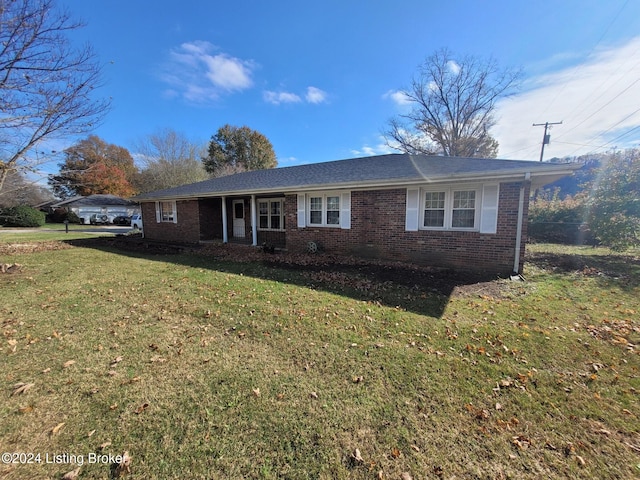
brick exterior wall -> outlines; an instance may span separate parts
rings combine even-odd
[[[294,253],[305,252],[309,241],[316,242],[322,250],[333,253],[402,261],[419,264],[475,270],[506,275],[512,273],[513,267],[520,189],[523,182],[512,182],[500,184],[497,226],[497,234],[462,231],[405,231],[406,188],[351,192],[351,229],[309,227],[297,228],[297,195],[285,195],[285,220],[286,232],[258,232],[258,246],[265,242]],[[221,203],[216,198],[176,202],[178,223],[156,222],[155,203],[142,203],[142,209],[145,237],[154,240],[185,243],[197,243],[202,240],[222,239]],[[530,187],[526,181],[522,239],[520,254],[520,271],[524,261],[528,206]],[[246,242],[251,243],[250,210],[248,199],[245,203]],[[229,240],[233,241],[232,234],[231,199],[227,199]]]
[[[168,222],[156,222],[155,202],[142,203],[141,205],[143,220],[143,229],[145,238],[152,240],[158,240],[167,242],[186,243],[198,243],[200,240],[199,204],[197,200],[192,200],[188,201],[176,201],[177,217],[178,223]]]
[[[315,242],[326,252],[402,261],[428,265],[477,270],[502,274],[511,274],[513,269],[518,207],[521,182],[500,184],[498,223],[496,234],[481,234],[477,232],[451,231],[405,231],[406,189],[367,191],[352,191],[351,196],[351,229],[307,227],[297,228],[297,196],[286,195],[285,209],[287,226],[287,249],[292,252],[304,252],[309,241]],[[524,228],[521,237],[526,239],[529,188],[526,184],[525,193]],[[524,241],[520,253],[520,267],[524,259]]]

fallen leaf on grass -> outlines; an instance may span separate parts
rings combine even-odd
[[[317,393],[316,392],[312,392],[311,391],[310,396],[313,399],[317,399],[319,398]]]
[[[18,410],[19,413],[23,414],[30,413],[35,408],[31,405],[23,407],[20,407]]]
[[[401,475],[401,479],[404,480],[413,480],[413,478],[411,474],[407,472],[403,472]]]
[[[255,397],[260,397],[261,395],[260,389],[259,388],[256,388],[252,389],[252,392]]]
[[[122,457],[122,461],[115,467],[114,472],[114,476],[117,478],[122,477],[127,474],[131,473],[131,469],[130,466],[131,462],[131,458],[128,451],[125,451]]]
[[[99,446],[99,450],[103,450],[110,446],[113,443],[109,441],[108,441],[103,443]]]
[[[79,477],[80,467],[79,467],[75,469],[71,471],[70,471],[63,475],[62,480],[75,480]]]
[[[399,449],[394,447],[391,451],[391,454],[393,458],[399,458],[401,455],[401,453]]]
[[[69,368],[67,367],[71,366],[77,362],[74,360],[70,360],[66,362],[65,362],[62,367],[65,368]]]
[[[625,445],[635,451],[639,453],[640,453],[640,446],[638,446],[631,444],[627,442],[624,442]]]
[[[136,414],[140,414],[146,410],[149,406],[149,404],[145,402],[136,409],[135,412]]]
[[[362,458],[360,450],[357,447],[352,455],[352,457],[356,462],[361,463],[365,462],[364,461],[364,459]]]
[[[25,383],[21,382],[16,384],[13,387],[13,391],[11,395],[11,396],[23,394],[25,393],[35,385],[34,383]]]
[[[60,423],[51,429],[50,434],[51,435],[55,435],[59,433],[59,432],[65,424],[65,422],[62,422]]]
[[[137,376],[132,378],[131,378],[122,382],[121,381],[121,385],[133,384],[141,380],[143,378],[139,376]]]
[[[512,443],[517,446],[520,450],[524,450],[529,448],[531,446],[531,442],[530,439],[522,435],[518,435],[520,436],[516,436],[512,437]]]

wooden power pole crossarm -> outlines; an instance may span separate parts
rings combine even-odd
[[[543,160],[544,150],[545,145],[550,143],[550,134],[547,133],[548,129],[550,125],[558,125],[562,124],[562,121],[558,122],[548,122],[535,124],[534,122],[533,126],[544,126],[544,132],[542,142],[540,158],[540,162],[544,161]]]

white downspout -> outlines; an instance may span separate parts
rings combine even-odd
[[[223,243],[228,243],[228,225],[227,214],[226,201],[226,197],[223,196],[221,199],[222,203],[222,217],[223,239]]]
[[[520,188],[518,214],[516,235],[513,273],[518,275],[520,266],[520,253],[522,241],[523,218],[524,214],[524,205],[525,197],[524,199],[525,186],[526,182],[530,181],[530,172],[526,172],[524,180]]]
[[[251,199],[251,214],[252,236],[252,245],[257,247],[257,215],[256,200],[256,196],[252,194]]]

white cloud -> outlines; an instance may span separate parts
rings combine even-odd
[[[455,61],[451,60],[447,62],[447,65],[451,73],[457,76],[461,69],[460,67]]]
[[[305,97],[306,101],[313,104],[317,104],[325,102],[327,98],[327,93],[320,89],[312,86],[309,86]]]
[[[299,103],[303,101],[303,98],[299,95],[291,92],[279,91],[263,91],[263,99],[268,103],[276,105],[287,103]],[[312,86],[308,87],[304,96],[304,100],[308,103],[315,104],[326,102],[327,97],[327,93],[320,89]]]
[[[377,139],[377,144],[372,146],[366,144],[361,147],[357,149],[352,149],[351,154],[357,157],[364,156],[368,156],[383,155],[393,153],[399,153],[398,149],[391,148],[386,142],[385,138],[380,135]]]
[[[604,151],[613,147],[625,148],[638,143],[639,135],[621,136],[640,125],[640,107],[640,63],[637,58],[640,47],[640,37],[636,37],[625,44],[602,49],[589,55],[582,63],[546,74],[528,79],[527,90],[520,94],[500,102],[496,111],[497,124],[492,132],[500,144],[499,156],[505,158],[539,159],[544,127],[532,127],[533,123],[557,122],[562,121],[562,125],[554,126],[551,132],[551,143],[545,147],[545,159]]]
[[[401,106],[411,105],[411,100],[400,90],[390,90],[383,94],[382,98],[386,100],[389,99],[393,101],[396,105]]]
[[[218,99],[222,94],[240,91],[250,88],[253,84],[252,73],[256,66],[254,62],[237,58],[221,52],[217,53],[217,48],[209,42],[203,41],[194,41],[181,44],[170,52],[169,60],[165,68],[162,78],[170,87],[165,94],[171,96],[179,95],[191,102],[199,103]]]
[[[297,95],[293,93],[287,92],[282,92],[266,91],[263,93],[263,97],[266,102],[271,104],[278,105],[284,103],[298,103],[303,100]]]

